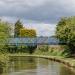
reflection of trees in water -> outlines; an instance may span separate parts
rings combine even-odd
[[[42,66],[47,66],[49,62],[49,60],[44,58],[38,58],[39,64]]]
[[[29,57],[28,60],[28,62],[34,63],[35,62],[35,58],[31,57]]]
[[[0,75],[2,75],[3,71],[3,68],[1,64],[0,65]]]
[[[60,69],[60,75],[75,75],[75,73],[72,72],[69,68],[65,66],[61,66]]]
[[[36,65],[35,58],[31,57],[12,57],[11,61],[12,60],[10,63],[10,68],[11,68],[15,71],[23,70],[27,69],[25,70],[30,69],[35,69],[36,67]],[[12,63],[13,61],[13,65]]]

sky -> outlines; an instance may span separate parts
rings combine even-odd
[[[21,19],[21,20],[23,23],[25,27],[30,28],[36,29],[38,37],[39,36],[51,36],[55,34],[55,29],[57,24],[61,18],[62,17],[64,17],[75,16],[75,0],[0,0],[0,18],[7,21],[14,23],[19,19]]]

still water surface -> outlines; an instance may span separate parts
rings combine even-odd
[[[71,73],[71,70],[66,67],[65,65],[52,61],[51,61],[47,59],[42,58],[28,57],[12,57],[11,59],[10,57],[10,62],[8,67],[7,65],[8,69],[7,73],[0,72],[2,73],[0,75],[75,75],[72,71]],[[1,68],[0,70],[1,72]]]

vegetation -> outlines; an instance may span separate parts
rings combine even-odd
[[[7,49],[5,48],[7,40],[11,35],[10,32],[11,32],[11,28],[9,23],[2,21],[0,21],[0,64],[3,66],[5,66],[5,64],[9,58],[8,57],[7,53]]]
[[[5,52],[6,50],[4,48],[6,44],[7,40],[11,35],[10,33],[11,29],[10,24],[6,22],[0,21],[0,52]]]
[[[37,45],[30,45],[32,44],[28,45],[22,45],[18,46],[16,45],[8,46],[6,43],[8,38],[11,37],[11,32],[12,34],[10,24],[6,22],[2,21],[0,21],[0,57],[1,55],[0,61],[1,59],[3,63],[5,60],[9,60],[8,59],[7,55],[9,52],[14,54],[17,53],[17,54],[20,53],[20,54],[25,53],[25,54],[28,53],[32,54],[33,53],[35,55],[40,55],[51,56],[66,57],[70,54],[68,53],[72,54],[75,53],[75,17],[71,17],[69,18],[62,18],[57,25],[56,32],[56,36],[60,41],[65,43],[66,45],[60,48],[54,46],[52,47],[47,45],[43,46],[45,45],[40,46],[39,45],[37,49]],[[25,38],[33,38],[37,37],[36,31],[33,29],[28,29],[24,28],[22,23],[21,23],[19,19],[15,24],[14,31],[14,37],[17,38],[22,38],[20,37]],[[55,37],[54,35],[53,37]]]
[[[66,43],[66,44],[68,47],[68,49],[67,49],[71,55],[72,54],[75,53],[75,17],[68,17],[70,18],[65,17],[67,18],[62,18],[57,25],[56,31],[56,35],[59,40],[65,43]]]
[[[19,19],[15,24],[14,35],[14,37],[19,37],[20,35],[20,29],[24,27],[23,26],[21,22],[20,21]]]
[[[28,29],[22,28],[20,31],[20,37],[31,38],[35,38],[36,36],[36,31],[33,29]],[[31,55],[35,50],[37,47],[36,45],[29,44],[29,46],[28,44],[26,48]]]
[[[38,55],[42,55],[53,56],[66,57],[69,55],[67,54],[69,53],[65,52],[64,47],[67,47],[64,45],[52,45],[54,46],[50,45],[52,46],[48,45],[42,45],[41,47],[41,45],[36,49],[38,50],[35,50],[34,54]]]
[[[36,31],[33,29],[28,29],[22,28],[20,31],[20,37],[28,37],[29,38],[36,37]]]
[[[32,38],[36,37],[36,31],[33,29],[28,29],[24,28],[22,23],[21,23],[19,19],[15,24],[14,35],[15,38]],[[21,52],[26,53],[27,52],[31,54],[31,52],[32,54],[37,46],[35,44],[34,46],[30,45],[26,45],[22,46],[24,45],[20,45],[18,46],[14,45],[12,46],[8,46],[7,49],[8,47],[8,52],[12,53],[16,53],[17,52],[18,53],[19,52],[23,53]]]

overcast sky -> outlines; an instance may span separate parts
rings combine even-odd
[[[60,18],[66,16],[75,16],[75,0],[0,0],[0,17],[4,19],[5,20],[9,21],[14,22],[18,19],[21,19],[23,22],[24,26],[28,28],[32,28],[36,29],[36,30],[38,34],[38,35],[43,36],[50,36],[54,34],[56,25]]]

